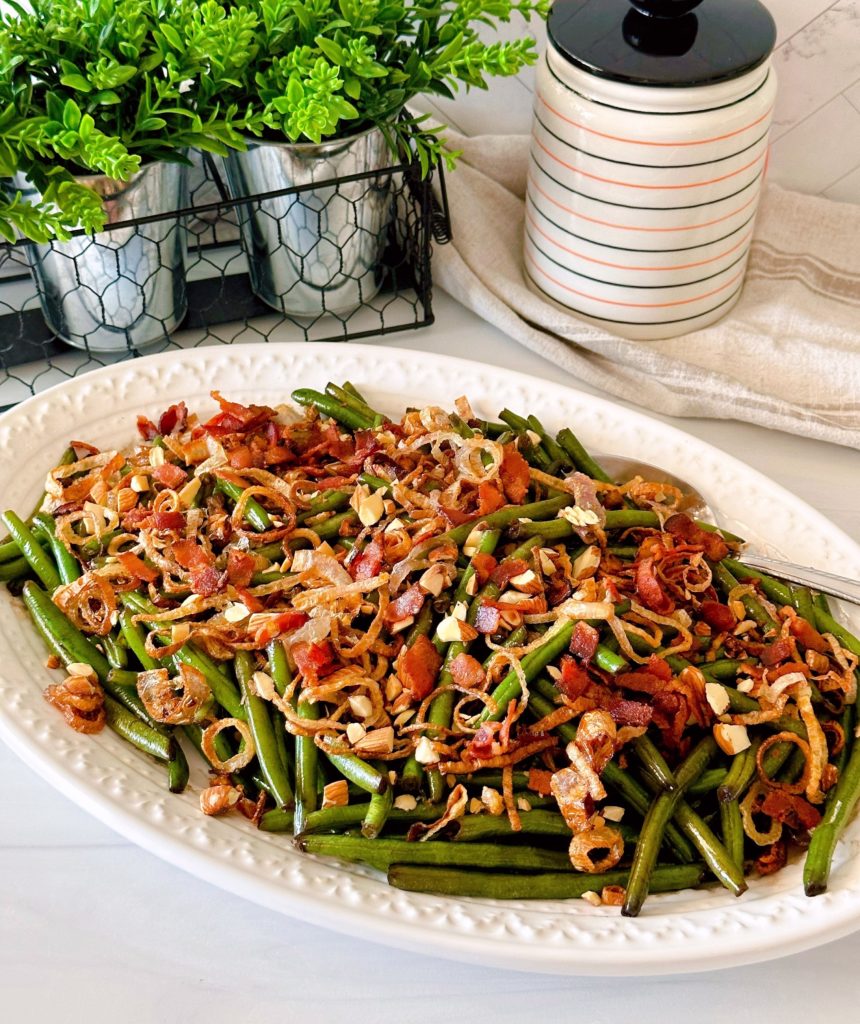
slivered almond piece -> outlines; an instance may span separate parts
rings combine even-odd
[[[359,502],[358,515],[361,522],[364,526],[372,526],[380,520],[384,512],[384,503],[382,494],[379,492],[375,492]]]
[[[154,445],[150,448],[149,457],[150,466],[156,468],[165,464],[165,452],[159,445]]]
[[[224,617],[227,622],[234,623],[240,622],[248,618],[250,614],[249,610],[242,602],[235,602],[228,605],[224,612]]]
[[[131,477],[130,484],[131,490],[137,493],[141,493],[146,492],[149,488],[149,478],[143,474],[136,474]]]
[[[555,562],[551,556],[554,552],[550,549],[541,548],[538,552],[538,558],[542,573],[547,576],[552,576],[556,570]]]
[[[565,520],[575,527],[583,527],[595,525],[600,521],[597,515],[592,509],[584,509],[576,505],[572,505],[562,508],[557,515]]]
[[[407,616],[407,617],[398,621],[390,626],[390,631],[393,635],[408,628],[415,622],[415,616]]]
[[[321,807],[323,808],[347,805],[349,796],[348,789],[348,784],[345,779],[341,779],[328,784],[323,788],[323,796]]]
[[[748,677],[740,680],[737,684],[737,691],[744,693],[750,693],[754,687],[754,680]]]
[[[366,695],[351,695],[348,699],[349,704],[351,709],[356,716],[360,718],[365,718],[369,717],[373,709],[371,700]]]
[[[589,891],[582,894],[581,899],[588,903],[594,907],[599,907],[603,905],[601,897],[596,891]]]
[[[524,797],[518,797],[516,801],[516,805],[518,810],[524,812],[528,812],[532,810],[532,807],[529,801]]]
[[[364,737],[354,744],[355,751],[371,756],[392,753],[394,742],[394,729],[390,726],[381,728],[368,731]]]
[[[724,715],[729,708],[731,703],[729,694],[725,686],[719,683],[705,683],[705,696],[708,703],[716,715]]]
[[[477,527],[471,531],[463,545],[463,554],[470,558],[477,553],[485,529]]]
[[[436,632],[438,639],[446,643],[452,643],[461,641],[460,622],[452,614],[443,618],[438,625]]]
[[[481,793],[481,800],[491,815],[498,816],[504,813],[504,801],[501,794],[495,789],[490,787],[484,786]]]
[[[625,812],[625,807],[613,805],[608,805],[601,808],[601,815],[608,821],[619,822],[623,819]]]
[[[347,738],[350,744],[354,745],[366,736],[366,728],[362,724],[355,722],[347,724],[346,732]]]
[[[720,723],[714,726],[713,735],[718,745],[724,753],[731,755],[740,753],[751,745],[746,726]]]
[[[418,740],[415,750],[415,757],[418,762],[422,764],[434,764],[439,762],[439,756],[432,742],[427,737],[423,736]]]
[[[469,814],[473,815],[483,813],[486,809],[486,807],[479,798],[475,797],[470,799],[469,806]]]
[[[192,477],[177,493],[178,500],[181,507],[186,508],[190,507],[200,489],[201,481],[199,477]]]
[[[273,700],[276,691],[274,681],[270,675],[262,671],[256,671],[252,676],[252,680],[253,686],[258,696],[265,700]]]
[[[91,665],[82,662],[80,663],[70,663],[66,669],[68,676],[73,677],[91,678],[94,679],[98,676]]]
[[[419,579],[419,584],[422,589],[431,594],[438,597],[447,584],[448,580],[448,575],[443,565],[438,563],[426,570]]]
[[[599,566],[601,557],[601,552],[599,547],[595,545],[589,545],[575,560],[572,567],[573,576],[576,580],[580,580],[593,576]]]
[[[415,809],[417,805],[417,800],[412,794],[403,794],[397,797],[396,797],[393,803],[394,808],[405,811],[411,811]]]

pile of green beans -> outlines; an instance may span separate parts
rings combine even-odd
[[[803,721],[788,711],[751,733],[751,745],[733,756],[723,753],[708,729],[692,730],[680,749],[659,748],[653,728],[638,736],[601,773],[625,853],[617,868],[600,874],[574,871],[567,850],[572,834],[553,797],[536,792],[529,769],[543,767],[537,760],[516,765],[511,777],[520,828],[505,814],[474,813],[487,788],[498,791],[506,780],[496,766],[446,778],[435,764],[421,764],[414,753],[399,760],[377,761],[315,744],[311,725],[327,711],[293,683],[297,670],[289,646],[278,638],[220,661],[191,639],[161,654],[153,626],[160,611],[188,595],[145,586],[121,592],[114,625],[104,637],[83,632],[66,617],[51,597],[104,559],[114,531],[69,551],[44,495],[28,517],[8,510],[0,515],[9,537],[0,544],[0,578],[19,594],[47,648],[64,666],[87,664],[105,691],[105,723],[117,735],[163,766],[167,788],[179,794],[189,785],[187,750],[195,750],[212,769],[203,751],[206,722],[225,717],[248,724],[255,755],[231,780],[246,796],[265,805],[258,827],[270,832],[293,834],[300,850],[368,865],[387,874],[390,884],[407,890],[506,899],[568,899],[614,887],[623,888],[622,914],[638,915],[649,893],[719,883],[737,897],[762,850],[745,834],[741,804],[759,777],[758,750],[769,731],[808,735]],[[492,579],[478,581],[480,557],[531,562],[540,547],[555,547],[572,561],[584,550],[575,527],[558,513],[575,501],[558,480],[576,471],[604,484],[613,482],[569,428],[552,436],[536,417],[503,410],[497,423],[450,418],[460,437],[472,438],[477,430],[517,449],[536,472],[524,500],[452,527],[438,537],[460,548],[457,576],[449,592],[427,602],[403,637],[407,647],[429,637],[442,663],[435,686],[446,688],[428,703],[426,736],[450,736],[457,699],[452,663],[466,653],[489,665],[494,657],[483,636],[454,642],[440,640],[434,627],[451,607],[466,606],[465,622],[473,626],[484,601],[498,600],[502,590]],[[531,645],[519,667],[502,674],[469,722],[472,729],[502,721],[520,700],[529,722],[544,720],[565,704],[558,666],[570,650],[576,623],[568,619],[548,626],[513,628],[504,645]],[[307,545],[307,528],[345,555],[368,541],[351,501],[353,485],[319,491],[295,516],[302,535],[276,542],[262,535],[274,529],[279,514],[251,496],[243,506],[251,551],[258,560],[251,586],[281,581],[284,553]],[[641,631],[627,630],[628,647],[601,622],[590,623],[601,634],[590,664],[606,686],[656,653],[676,675],[695,666],[706,683],[723,686],[733,714],[757,712],[761,705],[735,684],[757,659],[734,648],[711,650],[708,638],[698,638],[684,654],[654,647]],[[780,632],[779,609],[788,606],[813,629],[833,636],[848,651],[860,657],[860,641],[833,617],[825,598],[746,568],[732,555],[711,565],[714,587],[723,601],[741,582],[754,582],[754,592],[742,594],[743,609],[766,645]],[[821,824],[813,830],[804,868],[805,891],[811,896],[826,890],[836,847],[860,799],[860,745],[854,741],[854,706],[832,710],[814,689],[817,711],[845,740],[831,767],[837,782],[827,792]],[[154,720],[137,691],[139,674],[164,667],[176,676],[183,665],[201,672],[212,694],[199,719],[179,727]],[[386,418],[349,382],[293,392],[293,400],[348,431],[385,430]],[[606,548],[622,567],[634,568],[642,536],[662,528],[657,512],[619,499],[605,517]],[[768,778],[793,781],[804,768],[796,747],[784,740],[768,747],[763,766]],[[243,486],[231,479],[204,479],[207,498],[228,512],[243,498]],[[469,806],[438,831],[424,832],[442,818],[455,781],[465,787]],[[356,483],[389,497],[392,483],[372,472],[358,473]],[[556,755],[577,737],[577,721],[555,725]],[[221,731],[213,746],[220,762],[237,753],[236,742]],[[262,670],[268,677],[284,704],[264,699],[254,680]],[[348,793],[348,803],[332,805],[323,796],[333,781]],[[476,549],[463,550],[479,521],[482,527]],[[620,618],[630,607],[624,600],[615,609]],[[76,462],[70,449],[60,463]]]

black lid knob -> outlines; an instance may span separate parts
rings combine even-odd
[[[645,15],[657,18],[674,18],[683,16],[698,6],[703,0],[630,0],[633,6],[640,12]]]
[[[572,0],[555,0],[548,19],[548,34],[553,47],[572,64],[596,76],[636,85],[677,87],[709,85],[743,76],[763,63],[772,52],[777,33],[773,18],[760,0]]]

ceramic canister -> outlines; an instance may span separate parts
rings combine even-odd
[[[772,17],[756,0],[556,0],[548,21],[549,44],[538,71],[525,217],[524,267],[531,287],[567,310],[614,333],[636,339],[669,338],[707,326],[727,314],[741,293],[759,197],[767,166],[769,130],[777,87],[770,59],[776,33]]]

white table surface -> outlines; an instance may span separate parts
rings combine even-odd
[[[579,1024],[725,1021],[739,1016],[763,1022],[820,1021],[856,1013],[855,979],[860,961],[860,934],[802,955],[728,972],[648,979],[602,979],[543,977],[468,966],[363,943],[277,915],[203,883],[128,843],[58,794],[0,744],[0,776],[3,780],[0,825],[0,1021],[36,1023],[57,1019],[67,1024],[178,1022],[296,1022],[457,1020],[471,1023],[575,1019]],[[860,459],[858,452],[734,422],[667,420],[748,462],[824,513],[860,541]],[[577,386],[577,381],[491,328],[443,294],[436,295],[437,323],[431,328],[378,341],[380,348],[399,346],[464,356]]]

